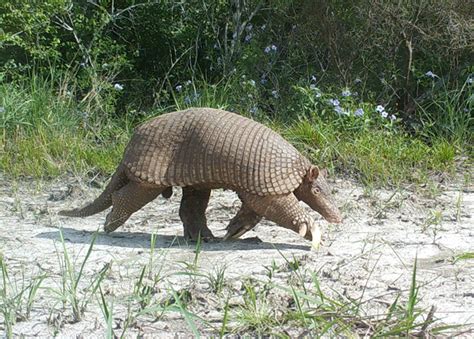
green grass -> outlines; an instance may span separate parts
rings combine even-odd
[[[79,102],[54,88],[50,81],[33,77],[30,83],[0,83],[0,106],[3,110],[0,114],[0,171],[12,176],[54,177],[67,172],[85,173],[89,171],[97,171],[109,173],[115,168],[129,136],[129,130],[126,123],[116,124],[109,120],[94,118],[85,118],[83,108]]]
[[[0,83],[0,106],[2,110],[0,117],[0,170],[11,177],[28,176],[43,178],[53,177],[72,172],[83,175],[89,172],[108,174],[114,171],[135,125],[140,121],[146,120],[162,111],[170,111],[191,106],[205,106],[237,109],[241,106],[241,113],[247,115],[250,103],[234,99],[246,93],[233,92],[232,81],[216,85],[195,81],[179,93],[173,93],[174,107],[162,108],[145,116],[130,114],[120,118],[109,112],[105,106],[87,104],[79,101],[65,89],[75,87],[62,81],[60,89],[53,81],[32,76],[29,82]],[[400,127],[380,126],[373,122],[369,125],[360,124],[355,118],[345,121],[320,118],[316,110],[310,117],[294,119],[270,120],[260,114],[262,121],[283,135],[315,163],[358,179],[367,185],[398,185],[408,182],[427,182],[431,174],[438,172],[454,173],[459,155],[466,153],[466,146],[458,137],[455,141],[433,135],[427,143],[420,138],[404,133]],[[470,138],[466,131],[461,137]]]

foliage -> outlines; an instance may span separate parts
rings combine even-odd
[[[81,170],[111,171],[130,132],[130,127],[161,112],[195,106],[210,106],[236,111],[277,127],[287,126],[299,136],[292,140],[316,159],[373,181],[398,182],[418,164],[423,152],[443,161],[436,165],[429,159],[422,161],[422,171],[443,168],[472,144],[472,118],[474,70],[471,59],[473,44],[472,3],[459,0],[419,0],[408,3],[389,1],[382,5],[374,0],[353,2],[312,0],[271,1],[253,0],[210,1],[200,0],[181,1],[115,0],[85,1],[69,0],[23,1],[8,0],[0,2],[0,165],[6,172],[39,175],[59,174],[63,165]],[[378,164],[363,159],[385,153]],[[359,144],[356,152],[349,154],[351,140]],[[398,171],[397,162],[409,164],[406,171]]]

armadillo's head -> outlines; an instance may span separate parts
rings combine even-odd
[[[326,180],[327,172],[325,169],[320,170],[317,166],[311,166],[304,178],[302,183],[294,192],[297,198],[308,204],[311,208],[319,213],[330,223],[342,223],[342,216],[337,206],[334,201],[330,188]]]

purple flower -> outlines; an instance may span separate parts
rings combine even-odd
[[[280,97],[279,96],[278,91],[276,90],[274,90],[271,92],[273,97],[276,98]]]
[[[268,47],[265,47],[264,51],[267,55],[271,50],[270,46],[266,46]]]
[[[354,115],[358,117],[362,117],[364,114],[364,110],[362,108],[358,108],[354,113]]]
[[[249,32],[253,29],[253,26],[250,22],[245,28],[246,31]]]
[[[351,92],[349,90],[346,90],[342,91],[341,95],[344,97],[348,97],[351,96]]]
[[[249,35],[246,35],[244,40],[246,41],[244,42],[250,42],[253,37],[253,35],[252,34],[248,34]]]
[[[175,88],[177,92],[181,92],[182,90],[182,85],[177,85]]]
[[[329,99],[329,100],[328,102],[334,106],[339,106],[340,104],[339,100],[337,99]]]
[[[250,113],[255,114],[257,112],[258,108],[257,106],[254,106],[250,108],[249,111]]]

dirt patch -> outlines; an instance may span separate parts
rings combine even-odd
[[[474,190],[462,184],[446,186],[435,198],[405,190],[377,190],[370,193],[350,181],[338,180],[333,184],[338,202],[345,216],[344,223],[336,226],[320,221],[324,229],[324,246],[317,252],[311,250],[309,242],[292,232],[264,221],[238,241],[204,243],[196,256],[196,244],[189,244],[182,238],[182,227],[178,214],[180,190],[176,188],[170,200],[159,198],[134,215],[123,227],[111,234],[99,233],[77,288],[81,301],[90,300],[81,321],[72,321],[69,300],[63,300],[60,293],[65,273],[63,248],[59,238],[59,228],[62,228],[67,252],[78,271],[85,257],[94,232],[104,223],[106,212],[83,219],[59,217],[55,214],[61,209],[80,206],[97,196],[101,190],[72,178],[62,180],[39,184],[32,182],[13,183],[3,180],[0,189],[0,246],[12,285],[21,286],[42,274],[46,274],[32,308],[29,320],[17,321],[13,328],[13,335],[42,336],[104,335],[107,328],[98,291],[88,298],[87,290],[102,269],[108,269],[100,285],[103,295],[113,308],[112,326],[115,332],[127,326],[127,335],[170,335],[192,333],[192,328],[183,313],[171,311],[161,316],[135,310],[137,289],[147,286],[154,289],[149,305],[163,305],[173,298],[188,299],[188,310],[206,321],[206,326],[194,319],[199,332],[216,335],[224,316],[223,304],[241,305],[246,281],[271,281],[279,286],[288,286],[296,265],[307,273],[316,272],[322,289],[327,293],[359,302],[367,316],[386,311],[398,294],[405,301],[411,284],[414,261],[418,258],[417,280],[420,300],[418,306],[427,310],[435,306],[435,317],[448,324],[474,324],[474,259],[461,259],[460,255],[474,252],[474,227],[473,222]],[[212,193],[208,214],[209,225],[215,236],[222,237],[227,223],[236,212],[240,204],[234,192],[217,190]],[[219,269],[224,272],[225,297],[215,292],[209,276],[218,276]],[[274,295],[270,305],[275,309],[284,310],[295,306],[284,296]],[[151,251],[152,233],[157,235]],[[236,320],[230,314],[230,326]],[[302,334],[287,329],[285,333]],[[317,213],[311,212],[316,219],[321,219]],[[147,273],[140,283],[141,272]],[[0,330],[4,320],[0,314]]]

